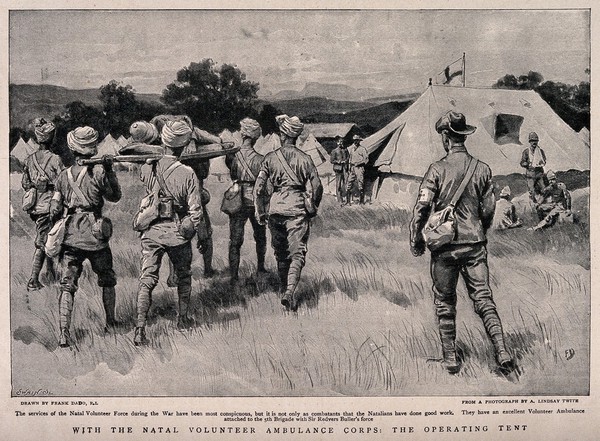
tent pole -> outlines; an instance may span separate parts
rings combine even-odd
[[[462,68],[463,76],[463,87],[466,87],[466,55],[464,51],[463,53],[463,64]]]

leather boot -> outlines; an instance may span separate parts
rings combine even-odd
[[[145,331],[145,327],[141,326],[143,327],[136,327],[134,332],[135,332],[133,341],[135,346],[140,346],[148,344],[148,341],[146,337]]]
[[[146,324],[148,314],[150,309],[152,297],[152,289],[144,285],[140,285],[138,290],[137,299],[137,303],[136,307],[137,311],[136,327],[144,327]]]
[[[115,318],[116,296],[115,287],[102,287],[102,299],[105,313],[106,321],[106,326],[111,327],[118,326]]]
[[[363,189],[360,193],[359,198],[360,198],[359,201],[360,205],[364,205],[365,201],[365,194]]]
[[[279,279],[280,283],[279,288],[279,294],[283,294],[287,288],[288,280],[289,263],[285,262],[279,262],[277,263]]]
[[[27,291],[35,291],[40,289],[45,286],[39,282],[39,275],[43,266],[45,258],[46,257],[44,251],[36,248],[33,256],[32,263],[32,270],[30,279],[27,284]]]
[[[352,193],[351,191],[347,191],[346,194],[346,204],[350,206],[352,205]]]
[[[494,309],[490,309],[482,312],[480,315],[487,333],[494,347],[497,362],[500,367],[505,370],[512,370],[514,366],[514,363],[506,348],[503,333],[501,322],[496,310]]]
[[[193,319],[189,317],[189,307],[191,295],[191,286],[187,285],[188,286],[178,286],[178,316],[177,327],[180,329],[190,328],[193,324]]]
[[[71,321],[73,306],[74,294],[69,292],[63,291],[60,295],[59,300],[60,330],[59,347],[70,347],[70,332],[69,332]]]
[[[456,345],[455,343],[456,337],[455,318],[443,317],[439,319],[439,331],[442,347],[443,357],[442,366],[451,374],[455,374],[459,372],[461,365],[456,356]]]
[[[289,310],[294,311],[298,310],[298,303],[295,294],[296,288],[299,282],[302,269],[303,265],[300,261],[293,260],[290,265],[288,273],[288,279],[286,291],[282,297],[281,302],[284,307]]]

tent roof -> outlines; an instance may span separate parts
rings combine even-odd
[[[254,147],[259,154],[264,155],[277,149],[281,147],[280,138],[277,134],[273,133],[263,137],[259,138],[256,143]]]
[[[106,155],[117,155],[119,150],[121,147],[117,142],[112,136],[113,135],[109,134],[104,138],[104,140],[100,142],[97,148],[97,152],[96,157],[100,157]]]
[[[11,151],[9,155],[19,160],[22,164],[26,158],[37,150],[37,143],[35,148],[30,145],[24,141],[20,136],[19,139]]]
[[[318,124],[305,124],[304,131],[308,131],[313,134],[317,138],[334,138],[338,136],[344,137],[357,125],[353,123],[320,123]]]
[[[128,144],[128,142],[126,138],[122,135],[120,135],[116,140],[120,147],[122,147]]]
[[[465,114],[468,124],[477,126],[476,132],[467,138],[466,146],[473,155],[490,166],[494,175],[506,175],[523,171],[519,164],[523,149],[527,147],[527,135],[534,130],[540,137],[540,145],[547,155],[547,168],[554,170],[590,170],[590,150],[577,135],[550,107],[535,91],[471,88],[440,86],[430,86],[408,109],[379,131],[364,140],[363,144],[375,160],[374,165],[382,171],[417,176],[423,176],[431,163],[443,157],[445,153],[439,136],[433,127],[437,119],[447,111],[452,110]],[[515,132],[518,140],[494,141],[497,119],[500,114],[510,115],[522,120],[519,130]]]
[[[317,140],[311,132],[306,139],[299,147],[299,149],[308,154],[311,158],[316,167],[320,165],[328,160],[329,156],[327,152]]]

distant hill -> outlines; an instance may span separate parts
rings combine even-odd
[[[310,82],[305,85],[303,89],[299,91],[291,90],[284,90],[272,95],[261,97],[264,99],[272,102],[298,99],[312,97],[320,97],[332,100],[364,101],[378,97],[389,95],[390,92],[382,89],[370,88],[361,88],[357,89],[350,86],[339,84],[327,84],[315,82]]]
[[[306,122],[317,122],[332,123],[351,122],[356,123],[367,135],[371,134],[382,128],[390,122],[409,107],[413,101],[395,101],[373,106],[358,110],[345,113],[314,113],[305,117]]]
[[[276,101],[264,98],[258,101],[257,110],[270,103],[283,113],[299,116],[307,122],[354,122],[369,134],[382,127],[407,108],[417,95],[407,94],[390,97],[380,97],[356,101],[349,99],[336,99],[314,96]],[[9,89],[10,113],[10,126],[26,129],[28,124],[36,117],[41,116],[51,118],[64,112],[66,104],[75,101],[81,101],[86,105],[99,106],[99,89],[84,89],[78,90],[50,85],[18,85],[10,84]],[[319,83],[308,83],[305,90],[315,92],[335,91],[334,96],[346,91],[354,97],[357,90],[344,85],[323,85]],[[160,94],[135,94],[139,100],[160,103]],[[390,102],[390,98],[397,98]]]
[[[282,112],[291,115],[295,115],[301,118],[310,115],[318,114],[322,113],[327,114],[335,114],[349,112],[367,108],[373,104],[368,102],[344,101],[335,100],[319,97],[302,98],[272,102],[273,105]]]
[[[80,101],[89,106],[99,106],[100,102],[98,98],[99,93],[99,89],[70,89],[59,86],[49,85],[19,85],[11,84],[9,87],[9,104],[10,126],[25,128],[35,118],[41,116],[51,118],[65,111],[65,105],[74,101]],[[156,94],[137,94],[138,99],[148,101],[159,101],[160,95]]]

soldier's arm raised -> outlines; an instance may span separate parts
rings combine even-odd
[[[108,201],[113,202],[117,202],[121,199],[122,195],[121,188],[117,178],[116,174],[112,168],[112,165],[99,165],[94,167],[94,170],[101,170],[101,173],[104,190],[103,197]]]

